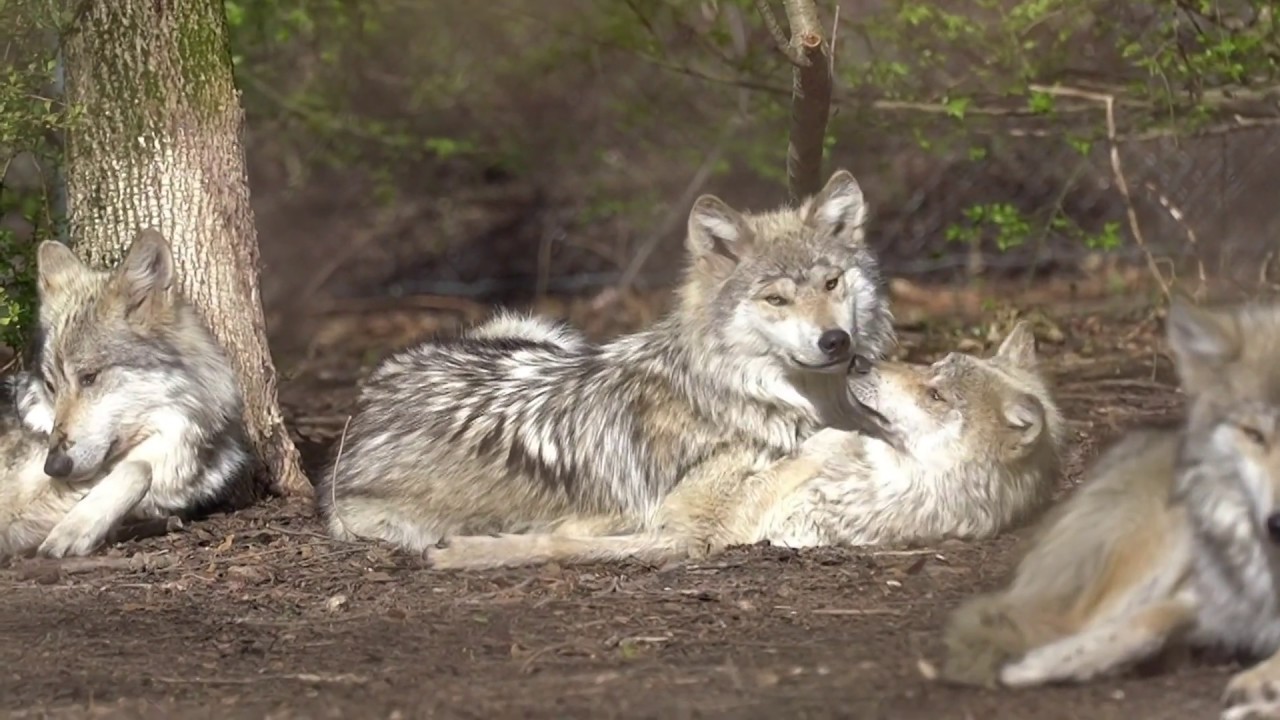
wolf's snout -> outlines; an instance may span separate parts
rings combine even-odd
[[[848,332],[841,329],[831,329],[823,332],[818,339],[818,345],[820,350],[829,357],[840,357],[848,354],[852,345],[852,339]]]
[[[1266,524],[1267,530],[1270,537],[1273,542],[1280,543],[1280,512],[1271,514],[1267,519]]]
[[[45,474],[54,478],[64,478],[69,476],[73,472],[74,464],[70,456],[60,450],[50,449],[47,454],[46,460],[43,469]]]

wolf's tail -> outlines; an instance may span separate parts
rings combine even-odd
[[[1001,669],[1007,662],[1019,658],[1029,650],[1051,640],[1060,634],[1055,615],[1027,603],[1017,603],[1004,592],[973,597],[957,608],[948,619],[944,635],[947,655],[941,673],[942,679],[957,683],[993,687],[997,686]]]
[[[427,549],[427,558],[431,566],[443,569],[477,569],[521,566],[553,562],[566,565],[616,561],[630,559],[653,563],[661,563],[687,558],[694,555],[694,543],[685,538],[659,532],[640,533],[592,537],[564,535],[552,533],[506,534],[492,536],[459,536],[446,539],[438,546]]]

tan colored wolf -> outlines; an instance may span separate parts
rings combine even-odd
[[[1037,365],[1034,339],[1026,323],[1019,323],[989,360],[955,352],[929,366],[881,362],[850,383],[860,399],[885,416],[902,439],[901,448],[861,434],[826,429],[808,439],[797,454],[746,480],[718,475],[686,480],[671,492],[648,531],[622,515],[567,519],[552,533],[451,537],[426,552],[432,565],[442,568],[481,568],[555,561],[562,564],[630,558],[659,562],[716,552],[726,547],[766,540],[784,546],[919,544],[951,537],[986,538],[1026,517],[1046,503],[1059,472],[1063,421]]]
[[[1217,648],[1267,660],[1231,680],[1226,719],[1280,711],[1280,574],[1280,305],[1253,304],[1221,309],[1200,309],[1179,297],[1170,308],[1166,331],[1188,401],[1188,414],[1183,428],[1147,429],[1131,433],[1101,456],[1084,485],[1045,518],[1007,589],[970,600],[955,612],[945,633],[949,653],[942,675],[954,681],[1015,686],[1084,680],[1156,659],[1168,651],[1190,647]]]
[[[378,538],[419,553],[448,535],[542,529],[570,514],[618,513],[644,522],[683,478],[706,475],[745,478],[795,450],[806,437],[830,423],[885,434],[878,417],[849,398],[845,377],[855,356],[879,357],[894,337],[874,259],[863,237],[867,211],[860,188],[850,173],[838,170],[820,193],[797,208],[742,214],[711,195],[696,200],[690,214],[686,241],[689,263],[676,310],[649,329],[598,346],[542,325],[531,335],[504,335],[500,327],[480,328],[451,339],[427,342],[388,357],[369,377],[331,472],[323,474],[318,496],[335,538]]]
[[[157,231],[147,229],[137,236],[121,265],[109,271],[93,269],[81,262],[66,245],[47,241],[38,248],[39,332],[36,368],[6,379],[0,413],[0,555],[25,553],[37,548],[43,556],[87,555],[124,522],[200,513],[246,489],[252,462],[243,425],[241,393],[231,365],[195,310],[173,289],[173,262],[169,244]]]

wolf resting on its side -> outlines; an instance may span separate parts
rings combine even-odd
[[[878,287],[877,266],[864,240],[865,205],[860,187],[848,172],[838,171],[819,194],[797,207],[756,214],[739,213],[711,195],[697,199],[690,214],[686,244],[690,259],[675,311],[651,328],[599,346],[555,335],[526,337],[477,330],[452,340],[427,342],[386,359],[367,380],[346,437],[317,493],[334,537],[381,539],[417,552],[452,534],[535,530],[569,514],[618,513],[645,523],[681,479],[694,474],[746,477],[796,449],[806,437],[827,424],[884,432],[874,414],[852,401],[846,390],[846,371],[854,357],[879,358],[893,338],[889,313]]]
[[[0,410],[0,445],[6,465],[0,470],[0,555],[23,553],[37,547],[40,554],[55,557],[90,554],[121,521],[196,512],[219,503],[244,478],[251,462],[243,424],[241,391],[224,353],[193,308],[173,288],[173,261],[168,243],[154,230],[142,231],[123,262],[112,271],[97,271],[82,263],[65,245],[47,241],[38,248],[39,329],[38,372],[21,372],[5,380],[6,397]]]
[[[1215,648],[1268,659],[1233,678],[1225,718],[1247,717],[1255,711],[1280,716],[1280,495],[1280,305],[1249,305],[1217,310],[1199,309],[1180,299],[1169,310],[1168,335],[1189,406],[1185,426],[1133,432],[1096,461],[1089,480],[1047,517],[1007,589],[972,599],[955,612],[945,633],[949,652],[943,676],[955,681],[1016,686],[1088,679],[1127,668],[1179,647]]]
[[[511,566],[553,561],[563,564],[635,558],[657,563],[716,552],[730,546],[765,541],[786,546],[919,544],[947,538],[989,538],[1038,510],[1048,499],[1059,470],[1064,422],[1037,367],[1033,337],[1025,323],[1019,323],[990,359],[954,353],[929,366],[884,362],[852,383],[853,390],[888,419],[902,439],[902,449],[864,435],[826,428],[806,441],[796,456],[781,460],[768,470],[742,481],[687,480],[670,493],[651,532],[639,532],[625,517],[570,518],[552,533],[451,537],[427,552],[433,567],[472,568]]]

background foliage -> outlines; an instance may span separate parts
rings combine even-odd
[[[679,235],[667,218],[693,170],[705,167],[709,186],[729,177],[760,205],[781,198],[791,75],[753,0],[496,0],[479,4],[434,0],[348,3],[331,0],[225,0],[235,65],[251,127],[249,154],[260,217],[270,218],[273,205],[312,201],[368,230],[380,243],[416,222],[476,243],[500,231],[515,245],[477,248],[486,272],[496,277],[525,270],[493,266],[495,255],[531,257],[540,293],[549,289],[548,262],[581,274],[602,268],[625,275],[657,227]],[[970,274],[988,272],[1008,255],[1034,271],[1058,248],[1123,253],[1133,242],[1106,158],[1111,144],[1100,95],[1114,99],[1116,143],[1128,146],[1140,204],[1180,194],[1171,179],[1164,142],[1270,126],[1277,116],[1280,28],[1271,2],[1191,0],[1136,2],[1117,0],[846,0],[818,3],[823,20],[834,28],[836,99],[826,145],[834,163],[856,165],[890,235],[937,238],[882,250],[890,267],[962,268]],[[13,30],[0,59],[0,163],[27,151],[39,171],[9,172],[0,191],[0,341],[20,342],[30,303],[30,242],[57,233],[57,197],[50,187],[60,133],[77,120],[56,98],[56,26],[74,27],[72,13],[45,0],[0,0],[0,23]],[[526,203],[540,211],[534,230],[518,217],[473,232],[468,208]],[[449,256],[447,267],[397,255],[386,263],[440,281],[468,278],[468,258]],[[456,254],[443,239],[422,251]],[[390,276],[391,287],[415,288]]]

